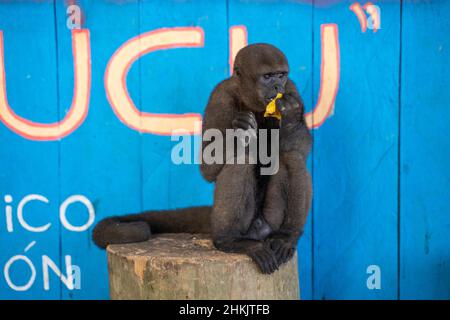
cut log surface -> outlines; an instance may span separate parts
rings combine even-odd
[[[254,262],[247,255],[226,253],[216,250],[207,235],[197,234],[162,234],[152,237],[149,241],[123,245],[111,245],[107,247],[110,291],[111,299],[253,299],[299,299],[299,293],[297,259],[296,255],[287,263],[282,265],[279,270],[269,276],[261,273]]]

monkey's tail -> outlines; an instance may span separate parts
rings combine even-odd
[[[148,211],[138,214],[109,217],[102,220],[95,226],[92,237],[95,244],[99,247],[104,249],[110,244],[120,244],[145,241],[149,239],[151,234],[162,233],[210,233],[210,214],[212,207],[206,206],[201,207],[193,207],[182,209],[158,211]]]

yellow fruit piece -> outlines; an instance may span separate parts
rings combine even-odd
[[[280,93],[278,93],[276,97],[266,106],[266,111],[265,109],[264,117],[274,117],[278,119],[279,120],[281,120],[281,114],[278,109],[277,111],[276,104],[276,100],[282,98],[283,95]]]

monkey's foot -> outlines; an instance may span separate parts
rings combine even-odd
[[[252,259],[258,266],[263,274],[270,274],[277,270],[278,270],[278,264],[277,259],[274,253],[269,247],[265,246],[262,246],[264,247],[255,250],[247,254],[252,258]]]
[[[274,254],[279,265],[280,265],[287,262],[294,256],[296,248],[293,244],[287,241],[278,238],[274,239],[269,238],[267,241],[270,246],[270,247]]]

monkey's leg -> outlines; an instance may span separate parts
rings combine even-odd
[[[285,241],[287,234],[285,230],[281,229],[287,213],[288,188],[289,178],[286,166],[281,160],[278,172],[270,177],[265,196],[265,200],[263,210],[263,215],[265,219],[270,226],[272,230],[271,234],[266,239],[266,243],[270,246],[276,257],[278,264],[281,264],[288,261],[292,257],[295,252],[295,244],[293,244],[289,241]],[[284,235],[280,237],[281,233]]]
[[[255,173],[255,166],[248,164],[225,164],[222,170],[216,180],[214,199],[214,205],[211,218],[212,236],[216,248],[225,252],[244,253],[250,256],[257,264],[263,273],[271,273],[278,269],[278,265],[275,256],[267,244],[259,240],[249,239],[245,237],[252,222],[255,217],[255,190],[256,186]]]
[[[275,254],[279,264],[289,261],[295,253],[297,242],[303,231],[311,201],[312,191],[311,177],[307,171],[304,161],[300,158],[297,152],[281,154],[280,168],[279,172],[273,176],[269,183],[264,210],[264,214],[265,218],[272,227],[274,231],[266,240]]]

